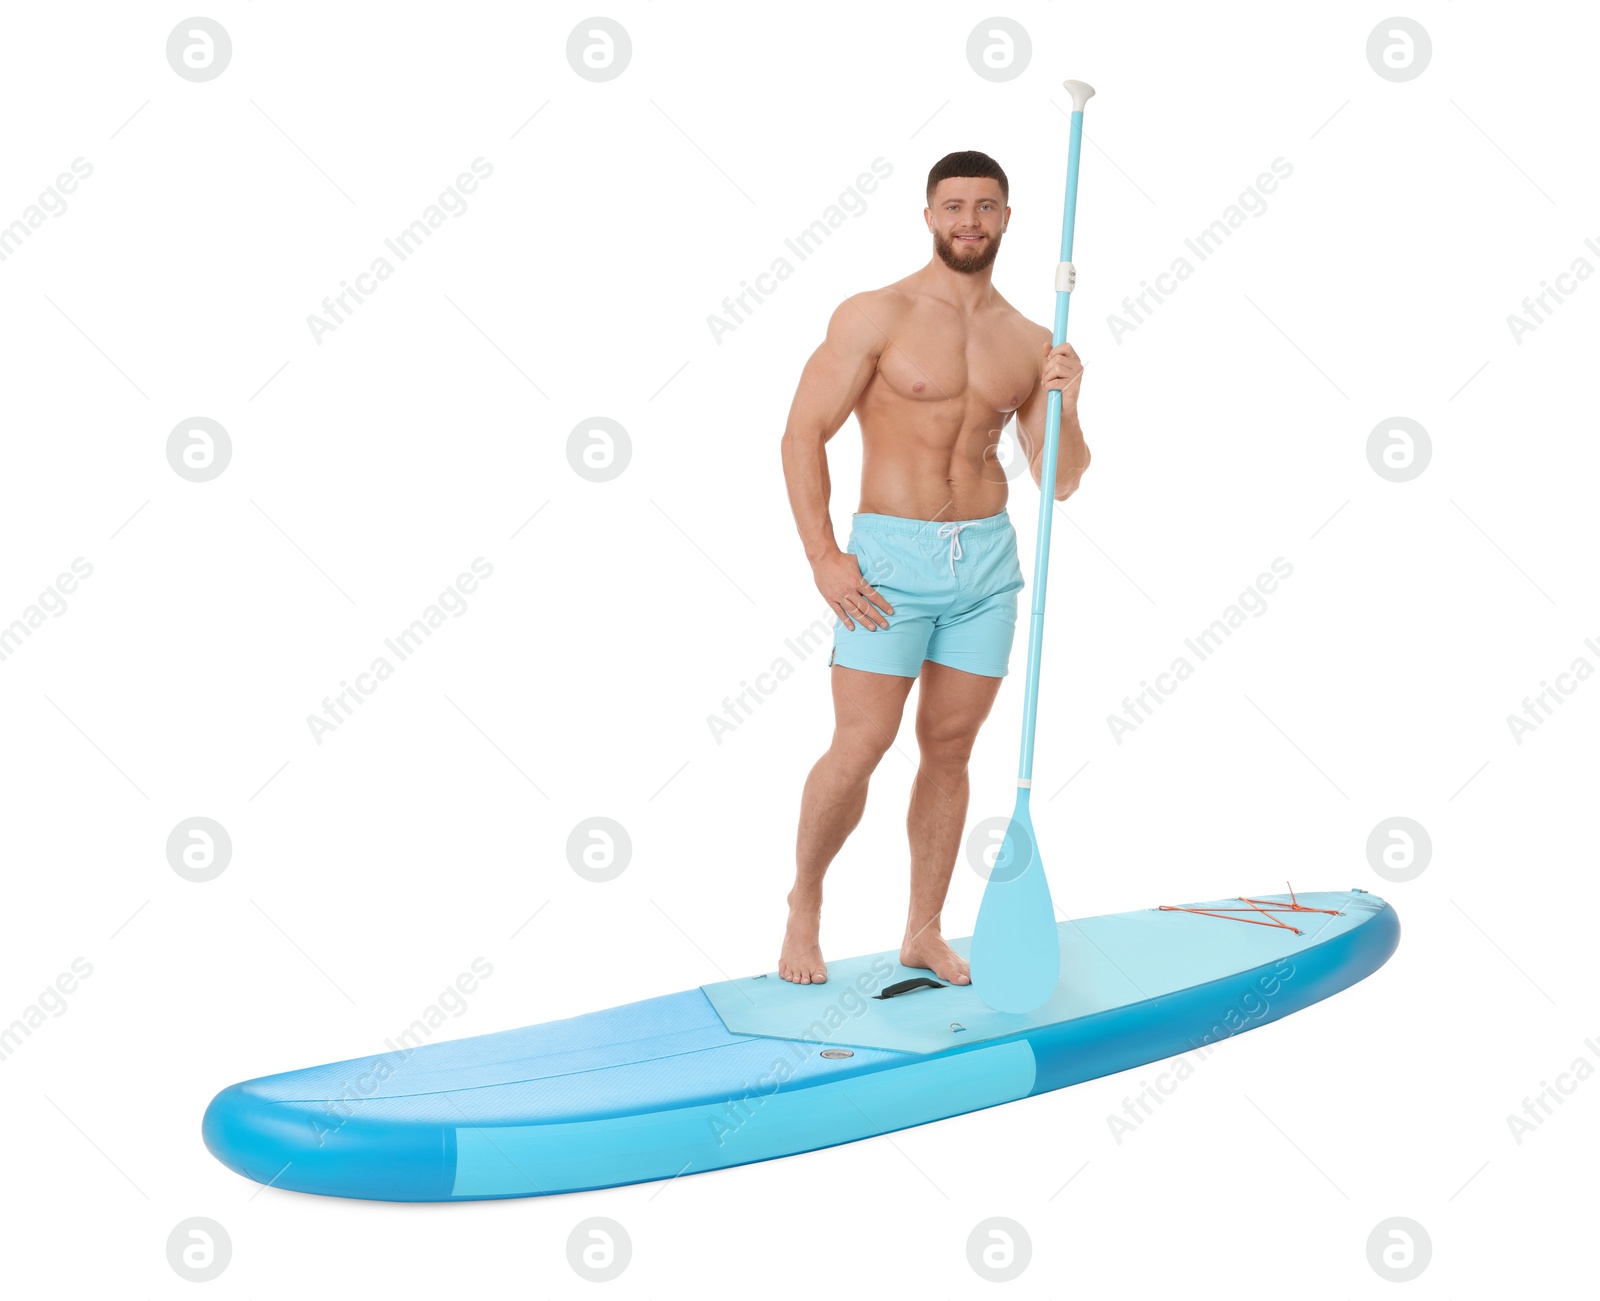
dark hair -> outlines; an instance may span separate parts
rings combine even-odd
[[[977,151],[961,151],[948,154],[936,163],[928,175],[926,199],[931,208],[934,192],[939,182],[945,179],[959,177],[973,177],[998,180],[1004,202],[1009,203],[1009,190],[1006,175],[997,162],[984,153]]]

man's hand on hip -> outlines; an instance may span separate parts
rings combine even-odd
[[[888,625],[884,615],[893,613],[892,605],[863,578],[857,557],[853,553],[837,550],[812,565],[814,580],[819,591],[847,628],[854,631],[857,620],[870,630],[886,629]]]

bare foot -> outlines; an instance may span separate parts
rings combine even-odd
[[[779,974],[785,980],[800,984],[826,983],[827,978],[826,968],[819,943],[820,908],[796,908],[792,904],[779,963]]]
[[[907,967],[932,970],[936,976],[952,985],[970,985],[969,963],[958,956],[939,933],[925,930],[902,946],[900,962]]]

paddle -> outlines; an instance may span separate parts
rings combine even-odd
[[[1029,805],[1047,577],[1062,402],[1059,389],[1048,394],[1046,430],[1040,477],[1042,486],[1033,585],[1020,766],[1016,806],[984,892],[969,955],[973,987],[987,1006],[1002,1012],[1026,1013],[1041,1007],[1054,994],[1059,978],[1060,956],[1054,910],[1030,814]],[[1073,100],[1060,263],[1057,268],[1053,346],[1065,342],[1070,298],[1076,274],[1071,264],[1084,105],[1095,92],[1087,83],[1069,80],[1064,83]]]

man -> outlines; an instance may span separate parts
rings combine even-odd
[[[838,616],[830,671],[835,723],[831,744],[805,780],[797,840],[797,870],[778,970],[784,979],[805,985],[827,980],[819,937],[823,875],[864,811],[870,776],[897,734],[911,684],[921,679],[915,727],[920,754],[908,815],[911,868],[910,908],[899,961],[953,984],[970,983],[969,969],[942,937],[940,921],[968,806],[967,760],[1008,668],[1023,580],[1006,506],[1007,478],[995,455],[1001,429],[1016,414],[1016,438],[1036,482],[1040,480],[1049,389],[1063,393],[1054,500],[1073,494],[1090,460],[1076,413],[1082,365],[1071,345],[1050,348],[1051,331],[1024,318],[991,285],[992,270],[1010,215],[1006,175],[989,156],[971,151],[948,154],[928,174],[926,219],[934,251],[926,266],[889,286],[850,297],[832,313],[825,339],[804,367],[781,444],[789,499],[818,589]],[[826,444],[854,412],[864,441],[861,493],[847,548],[839,550],[830,519]]]

